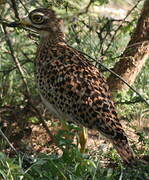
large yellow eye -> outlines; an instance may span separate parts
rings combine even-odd
[[[31,17],[32,22],[38,24],[40,24],[44,22],[44,18],[43,15],[37,14],[33,14]]]

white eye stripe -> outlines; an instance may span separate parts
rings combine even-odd
[[[40,12],[35,12],[37,13],[32,14],[33,17],[35,15],[44,16],[44,14]]]
[[[38,17],[38,15],[44,17],[44,19],[49,19],[49,17],[44,15],[44,14],[40,12],[37,12],[31,15],[32,17],[37,15]]]

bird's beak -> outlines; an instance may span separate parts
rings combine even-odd
[[[23,17],[25,18],[21,18],[19,23],[21,24],[19,25],[26,26],[31,26],[32,24],[29,18],[27,17]]]
[[[9,24],[9,27],[14,27],[27,26],[31,26],[32,24],[28,17],[23,17],[25,18],[21,18],[20,21],[17,22],[13,22]]]

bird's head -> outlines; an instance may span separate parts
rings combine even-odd
[[[21,26],[28,27],[37,31],[40,35],[48,33],[51,33],[53,35],[56,33],[61,32],[63,21],[61,19],[57,18],[54,11],[46,8],[39,8],[32,11],[25,17],[20,19],[20,22],[17,24],[13,23],[11,24],[13,27],[21,25]]]

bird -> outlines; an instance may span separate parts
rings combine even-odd
[[[106,81],[99,69],[93,65],[85,55],[78,50],[70,46],[65,39],[65,35],[62,29],[63,20],[57,16],[54,10],[46,8],[37,8],[32,11],[25,17],[20,20],[19,25],[30,28],[39,33],[40,37],[39,46],[38,44],[35,62],[35,76],[40,95],[43,102],[52,114],[56,115],[60,120],[63,119],[85,127],[90,129],[94,129],[98,131],[109,140],[117,151],[124,163],[131,164],[135,159],[134,153],[129,144],[127,136],[123,129],[119,119]],[[12,26],[18,26],[14,22]]]

